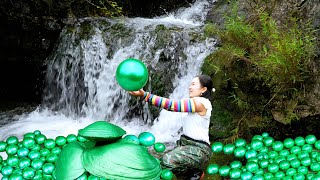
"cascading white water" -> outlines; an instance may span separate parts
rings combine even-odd
[[[155,68],[160,65],[159,59],[161,53],[176,61],[176,69],[180,69],[173,81],[174,90],[169,98],[176,99],[188,97],[188,85],[195,75],[200,74],[200,68],[205,57],[214,51],[215,40],[210,38],[192,39],[192,34],[201,34],[206,14],[210,9],[210,2],[203,0],[199,0],[191,7],[179,10],[166,16],[151,19],[139,18],[122,18],[117,20],[99,19],[82,19],[77,22],[72,29],[66,27],[61,34],[59,43],[53,55],[48,58],[47,83],[43,104],[33,112],[23,114],[14,121],[0,127],[0,140],[4,140],[9,136],[13,135],[21,138],[23,134],[39,130],[48,137],[54,138],[59,135],[77,134],[78,130],[97,120],[104,120],[118,125],[126,130],[128,134],[138,134],[144,131],[151,131],[159,142],[172,142],[177,139],[181,125],[180,121],[185,113],[175,113],[162,110],[156,121],[152,123],[150,119],[135,117],[131,119],[126,119],[130,108],[129,102],[132,98],[127,92],[120,88],[115,79],[115,71],[120,62],[130,57],[142,60],[149,67]],[[162,42],[156,31],[159,24],[170,30],[169,39]],[[84,30],[84,23],[91,30]],[[143,110],[147,113],[145,104]]]

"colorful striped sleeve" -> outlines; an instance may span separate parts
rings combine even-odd
[[[195,103],[193,99],[184,99],[179,101],[175,100],[171,100],[166,98],[151,94],[152,93],[146,92],[145,93],[142,100],[144,100],[149,103],[150,103],[155,106],[171,111],[178,112],[196,112]]]

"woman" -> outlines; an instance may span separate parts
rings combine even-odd
[[[177,142],[177,146],[171,151],[167,153],[162,157],[161,162],[163,168],[167,168],[173,171],[174,174],[189,174],[192,172],[193,179],[201,179],[204,175],[203,171],[199,169],[204,167],[209,160],[212,154],[209,138],[209,127],[212,107],[209,98],[211,97],[211,93],[213,89],[213,84],[210,76],[206,75],[197,75],[192,81],[189,87],[189,99],[186,99],[178,101],[172,100],[154,95],[141,89],[138,91],[134,91],[128,92],[132,95],[139,97],[155,106],[163,108],[170,111],[181,112],[187,112],[188,114],[183,121],[183,134]],[[198,178],[194,177],[198,175]]]

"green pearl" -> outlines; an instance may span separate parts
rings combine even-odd
[[[261,149],[263,146],[263,142],[261,140],[255,139],[251,141],[250,146],[252,149],[257,151]]]
[[[282,170],[286,170],[290,168],[290,163],[289,162],[285,160],[286,161],[281,161],[279,164],[279,168]]]
[[[301,164],[304,166],[310,166],[312,161],[309,157],[305,157],[301,159]]]
[[[311,144],[311,145],[315,143],[317,140],[316,136],[312,135],[307,135],[305,139],[305,140],[307,144]]]
[[[7,165],[11,166],[12,167],[16,167],[17,166],[19,162],[19,158],[17,156],[9,155],[7,159]]]
[[[9,180],[24,180],[24,179],[21,174],[17,173],[18,172],[14,172],[10,175]]]
[[[234,149],[234,156],[238,158],[241,158],[245,156],[247,150],[245,149],[247,148],[245,148],[241,146]]]
[[[280,151],[279,154],[280,155],[285,157],[289,155],[291,153],[286,149],[284,149]]]
[[[4,152],[6,150],[7,144],[6,142],[2,141],[0,143],[0,152]]]
[[[314,145],[314,147],[318,150],[320,150],[320,140],[317,140]]]
[[[260,135],[255,135],[253,136],[251,141],[256,139],[262,141],[263,139],[264,138]]]
[[[302,174],[298,174],[300,173],[296,174],[293,176],[293,179],[295,180],[305,180],[305,176]]]
[[[319,172],[320,170],[320,163],[316,162],[313,162],[312,164],[311,162],[310,169],[315,172]]]
[[[21,169],[25,169],[25,168],[30,166],[31,164],[31,160],[25,157],[24,157],[20,159],[19,162],[19,168]]]
[[[244,180],[251,180],[253,176],[254,175],[250,172],[246,171],[247,172],[243,172],[241,176],[241,179]]]
[[[272,163],[268,165],[268,171],[271,173],[275,173],[279,171],[279,165],[275,163]]]
[[[154,146],[153,146],[155,151],[161,153],[165,151],[166,147],[163,143],[158,143],[160,142],[156,143],[155,142]]]
[[[230,163],[230,167],[233,169],[237,168],[241,168],[242,167],[242,163],[239,161],[234,161]]]
[[[306,175],[306,179],[308,180],[312,180],[314,175],[314,174],[309,173],[309,174]]]
[[[239,179],[241,176],[242,171],[238,168],[234,168],[236,169],[232,169],[229,173],[230,178],[235,179]]]
[[[27,167],[23,170],[22,175],[25,179],[32,179],[35,175],[35,170],[29,167]]]
[[[299,152],[297,157],[299,158],[297,159],[301,159],[305,157],[309,157],[310,156],[308,152],[304,151],[300,151],[302,152]]]
[[[309,144],[304,144],[306,145],[303,145],[301,149],[303,150],[301,151],[307,151],[305,152],[311,153],[313,149],[313,146]]]
[[[292,148],[293,147],[295,142],[294,141],[292,138],[288,138],[284,140],[284,147],[290,149],[288,148]]]
[[[55,166],[51,163],[45,163],[42,168],[44,174],[47,175],[51,175],[55,168]]]
[[[294,160],[290,161],[290,164],[292,168],[298,168],[301,164],[301,162],[297,159],[292,159]]]
[[[35,135],[32,133],[26,133],[25,135],[24,133],[24,138],[29,137],[33,139],[35,138]]]
[[[295,140],[295,145],[299,146],[303,146],[305,143],[305,139],[303,137],[299,136],[300,137],[296,137]]]
[[[26,157],[28,155],[29,151],[29,149],[25,147],[22,147],[18,149],[17,153],[18,157]]]
[[[246,167],[246,168],[248,171],[253,173],[259,169],[259,165],[257,163],[253,162],[247,162]]]
[[[275,173],[275,178],[277,179],[281,179],[285,177],[286,176],[284,172],[280,171],[279,171]]]
[[[206,169],[206,172],[210,175],[218,174],[219,172],[219,166],[216,164],[209,164]]]
[[[258,169],[255,173],[255,175],[263,175],[264,174],[264,170],[262,169]]]
[[[285,156],[279,156],[281,155],[278,156],[274,158],[274,162],[278,164],[282,161],[286,160]]]
[[[138,137],[141,145],[146,146],[146,147],[151,146],[155,143],[155,139],[154,135],[149,132],[143,132],[141,133],[140,133]]]
[[[36,135],[35,139],[36,143],[40,145],[44,143],[46,139],[47,139],[45,135],[41,134],[37,135]]]
[[[272,159],[273,159],[278,156],[278,152],[274,151],[269,151],[268,154],[269,158]]]
[[[248,159],[247,162],[253,162],[258,163],[259,159],[256,157],[252,157]]]
[[[287,160],[290,161],[294,159],[297,159],[297,156],[294,154],[290,154],[287,156]]]
[[[301,148],[299,146],[295,146],[290,149],[291,154],[299,154],[297,153],[301,152]]]
[[[235,150],[235,145],[231,144],[226,144],[223,148],[223,150],[224,154],[228,155],[233,154],[234,148]]]
[[[36,151],[40,151],[41,147],[39,144],[34,144],[36,145],[32,148],[31,149],[31,150]]]
[[[36,143],[34,139],[30,137],[27,137],[23,139],[22,144],[23,146],[29,149],[33,148],[34,147]]]
[[[45,139],[44,146],[48,149],[53,149],[56,145],[55,141],[52,139],[47,139],[46,141]]]
[[[292,176],[296,174],[296,169],[292,168],[288,168],[290,169],[286,170],[286,176]]]
[[[272,148],[276,151],[281,151],[284,147],[283,143],[280,141],[276,141],[272,144]]]
[[[173,178],[173,174],[172,171],[171,171],[167,169],[163,169],[160,176],[163,180],[171,180]]]
[[[243,147],[247,145],[247,144],[246,140],[245,140],[241,138],[237,139],[236,139],[234,143],[236,147],[238,147],[243,146]]]
[[[39,159],[34,159],[31,164],[31,167],[35,169],[35,170],[39,170],[42,169],[44,162],[43,160]]]
[[[255,150],[251,150],[251,149],[247,151],[245,155],[246,159],[251,159],[249,158],[256,157],[257,156],[257,152]]]
[[[254,175],[252,178],[252,180],[264,180],[263,176],[261,175]]]
[[[50,154],[47,155],[46,160],[48,162],[54,163],[58,158],[59,157],[55,154],[50,153]]]
[[[297,171],[298,173],[306,175],[307,173],[308,175],[308,171],[309,171],[307,167],[303,166],[300,166]]]
[[[260,149],[261,154],[262,153],[266,153],[270,151],[269,150],[268,147],[264,146]]]
[[[40,153],[42,157],[46,157],[50,152],[50,150],[45,148],[43,149],[42,150],[41,148]]]
[[[269,164],[269,161],[265,159],[262,160],[258,162],[259,166],[263,169],[267,168]]]
[[[224,151],[223,150],[224,144],[220,142],[214,142],[211,146],[211,148],[212,152],[217,153]]]
[[[41,157],[41,155],[39,151],[32,151],[28,154],[28,158],[32,160],[37,159]]]
[[[41,134],[41,131],[39,130],[36,130],[32,133],[36,136]]]
[[[228,176],[231,169],[229,166],[223,165],[225,166],[221,166],[219,169],[219,172],[220,176],[225,177],[227,177]]]
[[[9,155],[15,155],[16,154],[18,150],[18,146],[14,144],[11,144],[7,146],[6,149],[6,153]]]
[[[263,138],[269,137],[269,134],[267,132],[263,132],[262,135]]]
[[[3,168],[2,166],[1,173],[3,176],[8,176],[12,174],[13,170],[14,169],[10,166],[4,166]]]
[[[54,147],[51,151],[51,153],[58,155],[60,154],[61,150],[61,148],[59,147]]]
[[[56,145],[61,146],[65,145],[67,141],[67,139],[63,136],[57,136],[55,139]]]
[[[11,136],[7,138],[6,142],[8,145],[11,144],[18,144],[19,141],[17,137],[15,136]]]
[[[271,173],[264,173],[264,179],[266,180],[270,180],[274,178],[274,175]]]
[[[268,147],[272,145],[274,141],[274,138],[270,137],[266,137],[263,141],[264,145]]]
[[[77,136],[73,134],[69,134],[66,138],[67,142],[69,143],[77,141]]]

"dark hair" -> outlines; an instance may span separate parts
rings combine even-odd
[[[208,99],[210,99],[212,90],[213,89],[213,85],[212,78],[210,76],[203,74],[195,76],[198,77],[200,82],[200,85],[203,87],[207,87],[207,90],[199,97],[204,97]]]

